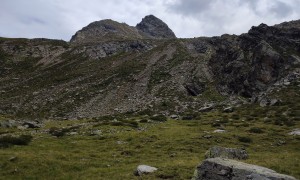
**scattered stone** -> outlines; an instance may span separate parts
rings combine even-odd
[[[194,174],[193,180],[206,180],[210,179],[215,180],[297,180],[294,177],[278,173],[270,169],[263,167],[255,165],[245,163],[234,160],[229,159],[217,158],[211,158],[203,161],[197,168]]]
[[[260,101],[260,106],[263,107],[267,107],[265,106],[269,105],[269,103],[268,99],[264,98]]]
[[[68,134],[72,136],[73,135],[78,135],[78,133],[76,132],[71,132]]]
[[[293,136],[300,135],[300,129],[295,129],[291,132],[287,134],[291,135],[295,135]]]
[[[216,129],[218,130],[214,130],[213,133],[225,133],[227,131],[220,129]]]
[[[248,157],[248,153],[243,149],[231,148],[227,148],[218,146],[214,146],[207,151],[205,155],[205,158],[214,158],[219,157],[231,159],[247,159]]]
[[[176,153],[173,153],[168,156],[170,157],[175,157],[176,155]]]
[[[90,135],[92,136],[101,135],[102,133],[102,131],[97,129],[98,130],[91,130]]]
[[[212,138],[212,135],[205,135],[202,137],[208,139]]]
[[[263,98],[260,100],[260,105],[261,107],[270,106],[274,106],[279,105],[281,101],[277,99],[273,99]]]
[[[199,112],[208,112],[212,110],[213,109],[213,105],[208,105],[199,109]]]
[[[158,170],[157,168],[146,165],[140,165],[136,168],[138,169],[133,173],[137,176],[140,176],[144,174],[146,174],[153,173],[153,172]]]
[[[277,146],[281,146],[286,144],[286,141],[282,140],[278,140],[276,143]]]
[[[287,86],[291,84],[291,83],[288,79],[284,79],[283,85]]]
[[[223,111],[225,113],[230,113],[234,111],[233,107],[226,107],[228,108],[224,108]]]
[[[14,162],[18,160],[18,158],[14,156],[14,157],[9,158],[9,161]]]
[[[41,125],[34,122],[28,121],[26,122],[25,122],[21,125],[27,128],[41,128]]]
[[[276,99],[271,99],[270,102],[270,106],[280,105],[278,104],[280,104],[280,100]]]
[[[116,143],[119,145],[125,144],[127,142],[121,141],[117,141]]]
[[[173,119],[178,120],[179,118],[179,116],[177,115],[171,115],[170,118]]]

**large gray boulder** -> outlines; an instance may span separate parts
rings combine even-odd
[[[280,174],[270,169],[263,167],[255,165],[245,163],[229,159],[217,158],[210,158],[202,162],[197,168],[194,175],[193,180],[297,180],[294,177],[286,175]]]
[[[207,151],[205,155],[205,158],[214,158],[219,157],[231,159],[246,159],[248,158],[248,154],[245,149],[231,148],[227,148],[218,146],[214,146]]]
[[[146,174],[153,173],[153,172],[158,170],[157,168],[146,165],[140,165],[136,168],[138,169],[133,173],[137,176],[140,176],[144,174]]]
[[[294,129],[293,131],[288,134],[291,135],[295,135],[293,136],[300,135],[300,129]]]

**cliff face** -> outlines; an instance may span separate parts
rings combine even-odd
[[[147,15],[136,28],[109,20],[94,22],[76,33],[69,42],[55,40],[39,39],[32,40],[0,38],[0,113],[13,115],[21,117],[46,117],[59,118],[94,117],[117,113],[140,112],[151,112],[168,114],[189,111],[197,111],[202,107],[210,103],[227,105],[237,103],[232,97],[242,97],[245,101],[259,99],[262,93],[272,92],[274,86],[282,87],[289,82],[297,81],[299,77],[300,57],[300,34],[299,21],[286,22],[275,26],[260,25],[239,36],[231,35],[224,35],[220,37],[185,39],[176,39],[174,33],[160,20]]]

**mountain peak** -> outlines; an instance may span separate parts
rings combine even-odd
[[[136,25],[136,27],[139,31],[143,32],[146,36],[148,36],[152,38],[162,39],[163,38],[176,38],[176,37],[173,31],[169,28],[167,24],[162,21],[162,20],[158,18],[153,15],[148,15],[143,18],[141,22]]]
[[[109,19],[103,19],[105,20],[96,21],[91,23],[77,32],[72,37],[70,41],[73,43],[77,43],[96,42],[100,42],[113,40],[130,39],[138,39],[142,38],[137,29],[128,25],[125,23],[120,23],[116,21]]]

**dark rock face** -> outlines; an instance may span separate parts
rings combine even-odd
[[[194,180],[249,180],[247,179],[256,180],[297,180],[294,177],[286,175],[280,174],[270,169],[263,167],[259,166],[228,159],[216,158],[210,158],[212,159],[207,159],[200,164],[197,168],[194,175]]]
[[[167,39],[176,38],[176,37],[173,31],[168,27],[166,23],[163,22],[163,21],[152,15],[151,15],[144,17],[140,23],[138,24],[137,24],[136,28],[145,34],[149,37],[153,38],[162,39],[166,38]]]
[[[300,52],[300,29],[296,26],[289,29],[285,29],[274,26],[267,26],[266,24],[262,24],[256,27],[252,27],[247,34],[243,34],[240,36],[232,36],[224,35],[219,38],[212,38],[211,43],[215,46],[216,54],[210,59],[210,66],[218,83],[218,89],[228,94],[238,94],[246,97],[250,97],[259,92],[266,90],[266,88],[280,78],[285,75],[285,71],[296,61],[293,57],[293,54],[299,56]],[[288,25],[283,26],[288,28]]]

